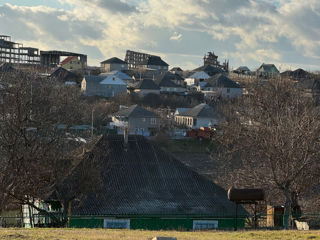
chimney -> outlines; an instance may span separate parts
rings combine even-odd
[[[126,128],[128,127],[124,128],[123,135],[124,133],[124,150],[127,151],[128,149],[128,128]]]

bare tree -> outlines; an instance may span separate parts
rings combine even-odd
[[[222,129],[222,134],[217,136],[218,141],[222,144],[224,152],[231,157],[225,166],[225,179],[229,179],[231,184],[240,187],[248,187],[259,186],[271,191],[277,191],[282,195],[285,202],[285,227],[288,228],[292,204],[296,196],[303,193],[319,183],[320,127],[320,118],[319,111],[314,106],[312,99],[305,96],[304,92],[288,80],[275,79],[264,83],[254,84],[248,89],[249,95],[224,108],[226,122]]]
[[[1,83],[2,89],[0,93],[0,98],[4,100],[0,106],[0,196],[3,205],[12,202],[23,205],[26,204],[33,207],[43,214],[49,214],[42,209],[38,208],[35,204],[35,199],[46,199],[53,193],[79,162],[81,158],[82,154],[74,154],[74,150],[78,148],[83,148],[83,154],[85,153],[86,145],[74,138],[66,136],[67,127],[78,122],[82,117],[82,106],[83,102],[78,89],[53,82],[47,79],[40,79],[32,74],[25,74],[19,73],[8,74],[1,78]],[[65,196],[61,195],[61,202],[66,203]],[[52,219],[58,221],[52,214]]]

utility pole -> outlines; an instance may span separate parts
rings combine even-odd
[[[94,109],[93,107],[91,114],[91,138],[93,138],[93,132],[94,118]]]

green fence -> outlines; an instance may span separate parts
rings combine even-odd
[[[164,216],[156,215],[152,216],[134,215],[129,215],[117,216],[113,215],[95,216],[73,216],[69,217],[60,215],[61,222],[60,224],[55,222],[47,215],[32,215],[33,223],[31,227],[57,227],[80,228],[105,228],[106,222],[111,222],[111,227],[107,228],[125,228],[134,229],[157,230],[183,230],[187,231],[194,230],[195,228],[194,224],[197,223],[205,229],[206,225],[210,229],[226,230],[239,229],[283,229],[284,214],[275,214],[271,216],[264,213],[258,213],[256,218],[253,216],[223,217],[201,216],[182,215],[180,216]],[[30,220],[16,214],[0,215],[0,227],[30,227]],[[320,214],[303,214],[297,218],[290,216],[290,225],[292,229],[295,229],[294,219],[295,220],[308,223],[310,229],[320,229]],[[123,225],[127,220],[129,225]]]

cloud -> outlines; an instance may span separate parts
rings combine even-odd
[[[170,38],[170,40],[176,41],[180,41],[182,38],[182,34],[180,34],[176,32],[174,32],[174,33]]]
[[[243,65],[256,66],[264,62],[270,62],[281,63],[289,65],[296,64],[315,66],[320,65],[320,1],[316,0],[303,1],[299,0],[276,0],[272,1],[256,0],[173,0],[169,1],[149,0],[138,1],[110,0],[56,0],[71,6],[63,10],[40,6],[36,7],[15,6],[8,4],[0,6],[0,32],[11,35],[19,41],[33,43],[45,48],[65,49],[88,53],[91,63],[98,63],[101,59],[116,56],[124,58],[125,49],[162,53],[170,65],[188,66],[201,64],[203,54],[208,51],[214,51],[218,54],[220,59],[229,58],[231,65]]]

